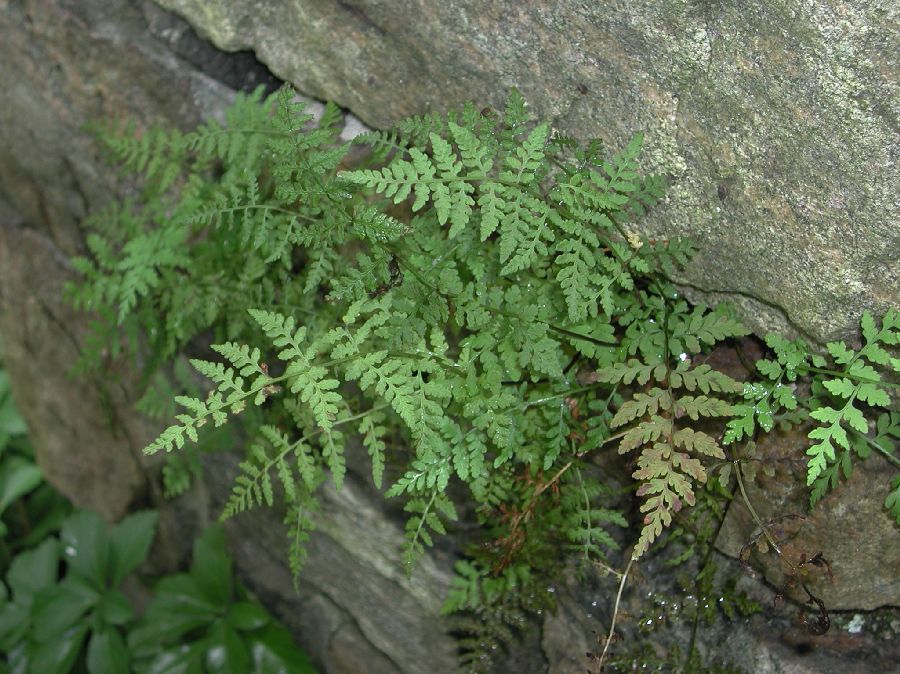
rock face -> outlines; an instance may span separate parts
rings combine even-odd
[[[74,380],[65,374],[77,358],[84,333],[83,318],[62,302],[62,283],[67,262],[53,242],[13,219],[13,214],[0,214],[0,333],[3,337],[3,361],[15,385],[16,404],[25,412],[40,464],[49,481],[83,506],[103,513],[111,519],[118,519],[146,492],[147,482],[135,453],[133,438],[140,421],[135,414],[122,414],[123,392],[114,383],[96,378]],[[24,382],[36,382],[28,387]]]
[[[900,304],[900,205],[897,201],[900,97],[900,34],[895,3],[888,0],[732,3],[641,0],[634,2],[523,2],[516,0],[442,2],[361,0],[325,2],[309,0],[158,0],[183,16],[223,50],[251,49],[277,74],[310,95],[338,101],[373,126],[385,126],[400,118],[473,100],[478,105],[501,104],[509,87],[517,86],[538,113],[553,120],[556,127],[580,137],[601,136],[618,148],[634,131],[646,132],[646,168],[672,178],[668,201],[640,229],[659,238],[685,234],[697,240],[702,252],[682,280],[695,296],[734,301],[756,331],[793,331],[820,342],[856,334],[858,316],[865,307],[878,311]]]
[[[886,541],[896,540],[897,526],[882,506],[882,499],[875,495],[887,494],[887,477],[892,469],[880,455],[856,462],[851,477],[808,512],[808,491],[805,485],[805,463],[800,459],[809,443],[804,432],[796,429],[786,433],[778,432],[763,437],[757,448],[757,456],[765,465],[778,467],[770,477],[758,471],[756,480],[745,480],[748,500],[780,549],[781,557],[769,549],[762,555],[753,542],[762,539],[760,529],[741,498],[731,505],[717,543],[720,549],[733,557],[738,557],[743,548],[754,568],[762,568],[768,581],[777,589],[792,581],[805,581],[811,592],[825,603],[829,610],[869,610],[888,605],[900,605],[900,558],[895,545],[885,545]],[[799,601],[808,599],[797,582],[787,593]],[[803,563],[820,554],[828,565]]]
[[[792,326],[818,340],[849,333],[861,308],[897,305],[897,206],[890,197],[896,178],[896,85],[891,83],[897,38],[892,16],[870,1],[862,9],[815,0],[794,11],[778,0],[755,7],[673,3],[491,3],[257,2],[167,2],[225,50],[252,48],[276,75],[288,78],[306,93],[342,102],[371,124],[382,125],[405,115],[450,106],[467,99],[498,105],[513,84],[558,127],[585,136],[598,133],[618,145],[634,130],[648,132],[647,167],[672,175],[671,197],[643,227],[659,236],[693,232],[705,249],[685,282],[713,299],[736,298],[758,329]],[[115,116],[185,128],[222,109],[237,89],[275,81],[249,54],[226,55],[195,37],[187,24],[152,3],[127,0],[0,0],[0,336],[16,399],[31,428],[38,457],[52,483],[75,502],[115,519],[137,503],[162,509],[158,564],[174,563],[186,553],[195,532],[217,516],[235,473],[234,458],[209,460],[201,487],[172,505],[161,501],[156,466],[138,453],[157,430],[131,411],[133,375],[124,365],[113,365],[114,384],[67,377],[86,335],[86,319],[63,304],[60,290],[72,273],[66,260],[83,249],[80,220],[127,190],[103,161],[83,124]],[[453,673],[453,644],[437,614],[451,568],[452,551],[434,554],[407,580],[398,562],[399,527],[380,499],[350,474],[342,492],[325,491],[320,531],[314,537],[299,594],[293,592],[284,560],[280,517],[270,510],[241,515],[229,528],[238,569],[245,580],[291,628],[325,674]],[[614,582],[560,588],[561,607],[508,663],[507,672],[568,674],[585,669],[582,655],[608,627]],[[750,670],[772,672],[888,671],[864,640],[842,648],[866,653],[873,669],[850,669],[840,657],[803,660],[781,642],[783,623],[730,624],[727,639],[701,635],[699,645],[713,656],[746,650]],[[863,589],[879,569],[896,577],[896,564],[865,551],[853,559]],[[845,609],[867,609],[897,592],[896,583],[865,595],[829,598]],[[728,526],[732,555],[753,527],[737,510]],[[656,583],[650,562],[643,581],[634,580],[635,615],[648,584]],[[748,580],[764,604],[771,605],[771,592]],[[830,517],[853,502],[835,500]]]

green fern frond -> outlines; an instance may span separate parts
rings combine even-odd
[[[386,426],[382,425],[385,419],[385,415],[381,413],[373,413],[365,416],[360,420],[359,432],[371,459],[373,482],[377,488],[381,488],[384,471],[386,445],[384,438],[387,432]]]
[[[274,503],[273,474],[283,489],[285,502],[292,504],[302,490],[312,491],[318,485],[319,475],[311,448],[303,438],[293,442],[282,432],[272,426],[264,425],[259,428],[260,438],[249,447],[247,459],[240,463],[241,474],[237,477],[231,494],[222,512],[221,519],[225,520],[251,508],[264,505],[271,507]],[[295,476],[295,468],[300,477],[299,483]]]
[[[896,476],[891,483],[891,490],[884,502],[884,506],[893,517],[896,523],[900,524],[900,476]]]
[[[314,496],[311,490],[303,489],[289,505],[284,518],[284,523],[287,529],[288,549],[288,566],[291,572],[295,591],[298,590],[302,570],[308,558],[307,544],[311,533],[316,527],[313,517],[320,511],[320,503]]]
[[[828,344],[828,350],[837,365],[843,366],[842,376],[823,380],[823,385],[830,395],[832,405],[827,404],[810,411],[810,417],[821,424],[809,431],[809,439],[815,441],[807,450],[808,460],[807,484],[812,486],[836,459],[836,451],[841,451],[848,457],[847,450],[851,449],[851,439],[847,431],[865,436],[870,428],[860,408],[856,406],[856,401],[871,406],[888,406],[891,402],[888,394],[881,385],[881,375],[868,361],[877,365],[887,365],[891,363],[891,355],[881,345],[892,347],[900,342],[900,312],[892,310],[887,312],[880,329],[869,312],[864,312],[860,322],[865,345],[858,353],[850,349],[842,342]],[[833,470],[827,483],[833,483],[836,474]]]
[[[610,489],[596,480],[585,476],[579,468],[573,472],[574,477],[565,482],[573,487],[563,492],[561,503],[565,524],[566,537],[572,550],[586,560],[595,559],[606,560],[606,550],[618,550],[620,546],[603,525],[612,524],[623,528],[627,527],[627,522],[620,512],[598,505],[610,501]]]
[[[411,515],[407,521],[405,528],[405,542],[403,548],[403,560],[409,574],[417,560],[425,552],[425,548],[434,546],[432,534],[446,535],[446,528],[443,520],[450,521],[456,521],[458,516],[452,503],[447,496],[436,489],[427,501],[419,498],[409,500],[404,507],[404,511]]]

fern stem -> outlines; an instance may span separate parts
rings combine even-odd
[[[589,385],[569,390],[556,394],[535,400],[528,401],[522,405],[520,409],[524,410],[530,407],[540,405],[550,401],[575,395],[608,385],[604,383],[595,383]]]
[[[864,441],[881,454],[889,461],[899,468],[900,468],[900,458],[896,457],[891,451],[883,447],[874,440],[866,435],[854,429],[851,429],[854,433],[863,439]]]
[[[602,651],[598,661],[597,671],[602,672],[605,659],[615,634],[615,628],[620,606],[621,599],[626,581],[633,563],[635,561],[633,557],[629,555],[629,560],[624,572],[622,574],[617,593],[609,631]]]
[[[813,373],[826,375],[834,377],[852,379],[860,382],[887,386],[895,388],[900,388],[900,383],[880,380],[876,380],[856,375],[847,371],[838,371],[806,365],[800,365],[795,369],[808,373]]]
[[[780,548],[769,533],[767,528],[757,513],[747,495],[743,482],[741,468],[739,460],[734,460],[733,464],[735,468],[735,474],[738,484],[740,490],[745,503],[755,522],[760,528],[762,533],[772,547],[781,558],[782,552]]]
[[[408,543],[409,549],[413,549],[418,540],[425,523],[426,517],[430,512],[438,493],[437,491],[433,491],[430,499],[422,511],[414,534]]]
[[[245,204],[245,205],[216,209],[212,212],[216,215],[228,214],[240,211],[259,210],[263,210],[293,216],[311,222],[318,222],[319,220],[310,216],[290,210],[275,206],[271,206],[266,204]]]

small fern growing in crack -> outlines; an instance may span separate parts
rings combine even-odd
[[[879,370],[900,371],[900,358],[892,354],[900,340],[900,313],[890,309],[884,316],[880,327],[870,312],[864,312],[860,320],[863,345],[857,352],[842,341],[826,344],[828,357],[815,353],[801,340],[790,341],[774,334],[767,336],[766,342],[775,354],[775,359],[761,359],[756,365],[761,380],[744,385],[743,396],[746,401],[735,407],[737,417],[729,422],[724,442],[731,443],[752,435],[756,424],[766,431],[771,430],[779,413],[791,413],[799,420],[810,420],[814,425],[808,434],[810,445],[807,450],[807,485],[811,487],[810,506],[814,505],[838,485],[841,475],[849,479],[853,469],[853,457],[866,460],[873,451],[881,455],[897,470],[900,466],[894,447],[900,436],[900,414],[889,409],[892,404],[888,390],[898,385],[886,379]],[[890,478],[890,488],[883,505],[900,524],[900,477]],[[801,376],[812,378],[812,396],[799,401],[792,384]],[[866,415],[873,417],[879,408],[887,410],[877,414],[873,430]]]

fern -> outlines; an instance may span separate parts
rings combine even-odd
[[[347,477],[355,443],[365,448],[375,486],[403,502],[407,520],[401,557],[408,570],[455,522],[459,505],[482,526],[448,604],[455,612],[487,618],[484,636],[508,644],[514,635],[509,622],[529,612],[518,593],[564,571],[567,557],[585,569],[631,541],[635,559],[645,553],[679,510],[694,503],[713,460],[725,458],[715,433],[716,419],[727,420],[723,444],[743,443],[806,407],[815,421],[809,473],[816,499],[849,470],[849,454],[891,453],[897,425],[894,415],[880,416],[874,435],[862,419],[863,408],[885,406],[885,383],[875,369],[898,366],[886,349],[896,344],[897,313],[889,313],[880,328],[864,316],[862,350],[828,345],[835,369],[801,343],[770,336],[774,359],[759,362],[760,379],[740,385],[697,358],[716,344],[747,333],[730,309],[687,305],[666,278],[688,263],[695,247],[688,241],[652,241],[629,232],[628,220],[644,213],[662,194],[662,179],[639,175],[640,134],[617,153],[606,152],[601,141],[565,139],[531,116],[520,94],[512,92],[502,113],[469,105],[445,115],[429,114],[353,140],[372,149],[368,159],[353,158],[338,137],[339,109],[328,106],[318,127],[288,87],[274,95],[240,95],[224,118],[189,132],[137,131],[125,124],[106,139],[110,152],[127,170],[143,174],[138,199],[105,209],[85,222],[89,255],[73,263],[84,278],[67,290],[77,306],[97,312],[97,328],[83,362],[126,354],[155,367],[184,352],[206,385],[172,388],[176,406],[151,406],[175,419],[145,451],[177,450],[239,416],[252,439],[222,516],[262,506],[285,507],[290,567],[299,573],[315,518],[318,488],[329,477],[338,489]],[[614,441],[636,462],[631,468],[644,519],[639,533],[619,532],[628,503],[591,464],[600,449]],[[169,492],[187,485],[186,464],[171,463],[164,476]],[[823,374],[811,400],[799,401],[794,384],[809,374]],[[899,512],[896,480],[885,505]],[[213,341],[212,356],[197,345]]]
[[[640,537],[632,553],[633,558],[638,559],[672,522],[673,515],[687,505],[694,506],[696,485],[706,483],[707,472],[700,457],[724,459],[725,455],[715,438],[705,432],[682,426],[679,420],[685,415],[694,421],[701,417],[726,417],[732,413],[732,406],[727,400],[713,394],[730,394],[740,392],[741,386],[730,378],[703,365],[693,368],[680,353],[673,368],[670,358],[682,348],[699,349],[701,340],[708,343],[744,332],[743,327],[723,315],[706,314],[701,306],[689,314],[680,303],[671,314],[663,314],[662,343],[652,342],[663,349],[662,353],[652,352],[654,363],[645,363],[634,360],[599,370],[597,375],[600,380],[613,384],[636,382],[643,385],[658,384],[635,394],[621,405],[611,421],[613,427],[627,427],[619,444],[620,454],[639,450],[634,478],[640,482],[637,493],[645,498],[641,511],[644,515]],[[685,395],[682,391],[704,391],[704,396]],[[647,335],[640,335],[635,339],[642,343]]]
[[[554,607],[553,594],[540,584],[540,579],[525,565],[513,566],[496,575],[490,568],[475,562],[460,559],[455,566],[456,572],[442,610],[443,614],[451,616],[450,624],[453,631],[463,634],[458,643],[461,656],[460,663],[468,672],[491,672],[500,653],[511,652],[516,646],[516,636],[527,624],[528,617]]]
[[[571,550],[577,554],[585,561],[590,561],[595,559],[606,560],[606,550],[618,550],[620,546],[603,525],[613,524],[625,528],[628,524],[620,512],[602,506],[611,500],[608,486],[584,475],[581,470],[576,470],[574,474],[572,488],[565,490],[561,498],[565,521],[564,528]]]
[[[772,430],[780,417],[785,423],[812,420],[815,426],[807,433],[811,443],[807,451],[807,484],[810,488],[810,503],[812,507],[838,484],[841,475],[849,479],[853,469],[853,455],[865,460],[875,449],[898,468],[900,464],[892,451],[898,435],[896,413],[881,413],[876,420],[874,438],[863,410],[891,406],[891,400],[885,387],[896,385],[883,380],[878,368],[900,369],[900,360],[887,351],[900,341],[900,318],[894,309],[885,314],[880,329],[868,311],[860,318],[864,346],[857,352],[841,341],[826,344],[830,359],[812,352],[802,340],[789,341],[773,333],[767,336],[766,343],[774,351],[775,359],[761,359],[756,364],[761,380],[744,383],[743,397],[746,401],[735,406],[736,418],[729,422],[724,441],[728,444],[752,437],[757,427],[766,432]],[[794,383],[803,375],[813,378],[812,395],[806,399],[797,398]],[[894,480],[884,506],[897,518]]]
[[[425,548],[434,546],[432,534],[445,535],[446,529],[442,518],[453,522],[459,518],[451,501],[439,490],[435,489],[428,500],[417,498],[409,500],[404,507],[404,511],[411,515],[407,521],[405,529],[405,541],[403,553],[403,561],[409,574],[418,559],[425,552]]]
[[[861,318],[862,331],[865,344],[858,353],[850,349],[842,342],[828,343],[828,350],[836,365],[843,367],[840,378],[825,379],[823,384],[837,404],[836,408],[825,404],[812,411],[809,416],[823,424],[809,432],[810,439],[817,441],[806,451],[810,458],[808,465],[807,484],[812,484],[835,458],[835,446],[847,450],[851,449],[847,430],[860,434],[868,433],[868,424],[860,409],[855,405],[856,401],[872,406],[888,406],[891,400],[885,390],[878,385],[881,381],[881,376],[873,365],[890,365],[895,372],[900,371],[900,359],[891,357],[882,345],[894,345],[900,342],[900,313],[890,310],[885,316],[881,330],[877,327],[871,315],[866,311]]]

